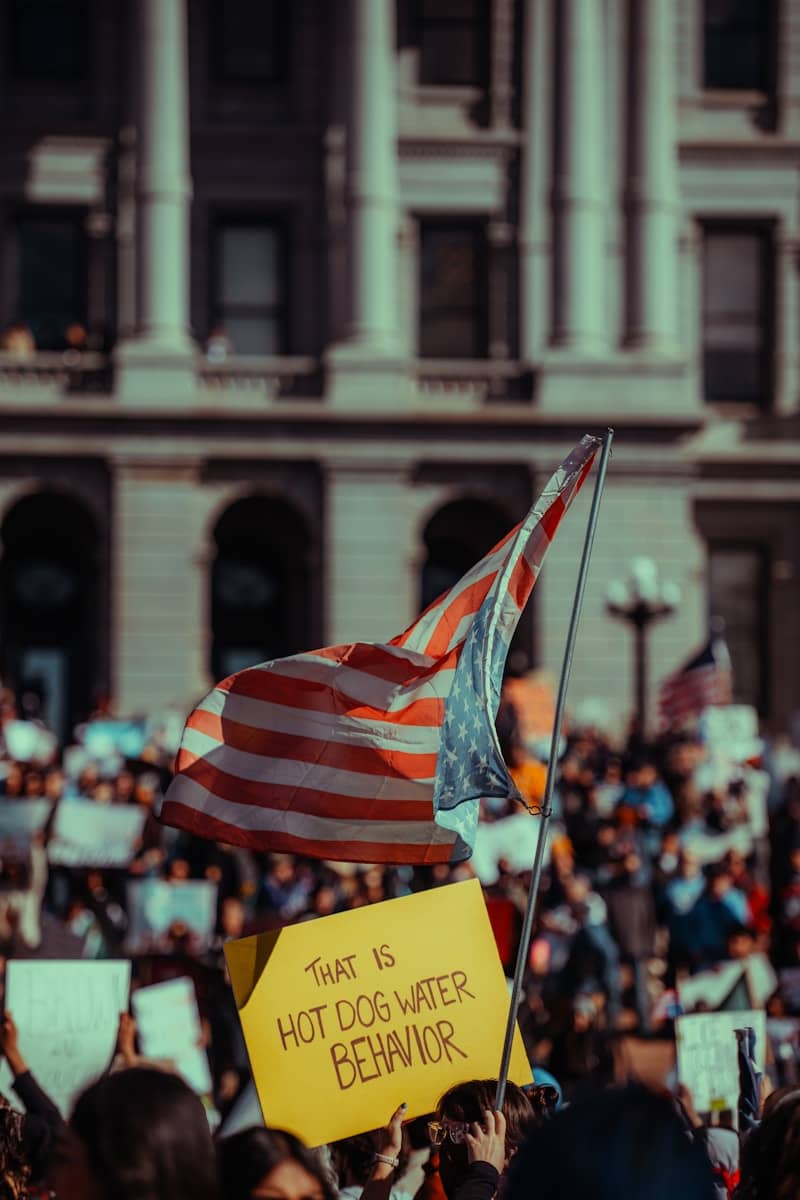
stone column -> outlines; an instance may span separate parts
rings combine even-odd
[[[557,83],[556,170],[553,192],[555,244],[554,344],[587,358],[605,350],[608,341],[605,298],[606,276],[606,196],[604,162],[605,95],[603,85],[604,44],[600,0],[563,0],[556,6],[558,55]]]
[[[112,537],[112,690],[120,714],[151,713],[173,703],[187,709],[210,687],[208,652],[208,599],[210,584],[204,555],[207,502],[199,486],[199,465],[191,462],[159,461],[144,457],[119,459],[114,465],[114,521]]]
[[[325,599],[325,643],[336,644],[356,639],[385,642],[401,632],[417,614],[417,580],[412,578],[413,538],[410,515],[409,486],[410,466],[388,463],[384,465],[339,459],[326,462]]]
[[[550,183],[551,141],[552,120],[548,120],[552,91],[552,67],[548,59],[548,49],[552,42],[549,0],[525,0],[523,16],[522,71],[522,111],[523,143],[521,153],[520,180],[519,252],[520,290],[519,342],[521,359],[527,363],[535,362],[541,355],[546,343],[550,312],[548,210],[548,188]]]
[[[396,337],[396,251],[398,214],[394,77],[393,0],[350,0],[350,43],[352,50],[347,141],[347,190],[350,219],[350,307],[349,338],[383,350],[394,348]]]
[[[674,24],[675,7],[660,0],[638,0],[630,5],[627,180],[626,185],[627,251],[627,300],[626,345],[668,354],[677,350],[678,234],[678,188],[676,142]]]
[[[393,0],[347,0],[348,40],[340,49],[348,64],[345,198],[348,212],[347,316],[342,339],[328,351],[328,399],[337,407],[374,408],[376,400],[393,409],[400,402],[401,390],[397,306],[399,217],[395,99],[394,10]]]
[[[189,96],[186,0],[136,0],[135,48],[138,59],[136,86],[136,221],[137,279],[136,336],[119,348],[120,394],[157,402],[191,391],[193,346],[189,333],[190,243],[191,182],[189,160]]]

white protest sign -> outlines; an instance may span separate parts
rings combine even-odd
[[[161,880],[128,881],[126,889],[129,924],[126,945],[131,952],[145,953],[159,950],[173,925],[179,924],[187,928],[201,947],[207,946],[215,928],[217,905],[217,884],[204,880],[190,880],[173,883]]]
[[[34,836],[43,830],[50,814],[52,803],[48,800],[2,800],[0,804],[0,857],[14,854],[25,855],[29,853]]]
[[[130,984],[130,963],[126,961],[66,961],[13,959],[7,965],[5,1006],[17,1025],[20,1051],[36,1080],[57,1105],[64,1116],[68,1115],[78,1094],[108,1068],[115,1049],[120,1013],[127,1010]]]
[[[756,1061],[759,1071],[764,1072],[766,1048],[766,1019],[764,1011],[751,1011],[702,1013],[679,1017],[676,1022],[676,1032],[679,1081],[689,1089],[697,1112],[706,1122],[711,1114],[730,1113],[735,1124],[738,1106],[739,1086],[738,1054],[735,1031],[749,1026],[754,1029],[756,1036]]]
[[[746,705],[711,706],[703,710],[700,720],[701,737],[715,755],[729,759],[734,762],[743,762],[760,754],[763,744],[758,733],[758,714],[754,707]]]
[[[146,810],[137,805],[100,805],[90,800],[63,801],[58,806],[53,827],[53,835],[48,846],[48,857],[51,864],[69,867],[86,867],[125,868],[131,863],[147,817]]]
[[[11,720],[4,723],[2,733],[9,756],[17,762],[48,764],[53,760],[57,745],[56,735],[45,727],[34,721]]]
[[[513,874],[529,869],[535,855],[539,824],[530,819],[530,814],[522,811],[493,822],[479,822],[474,850],[470,862],[471,867],[484,886],[491,886],[498,878],[500,860],[504,861]],[[549,863],[552,838],[550,835],[545,849],[544,864]]]
[[[254,1082],[249,1080],[235,1101],[218,1133],[218,1139],[224,1139],[249,1128],[265,1125]]]
[[[182,977],[135,990],[132,996],[132,1009],[136,1022],[142,1054],[148,1059],[170,1059],[177,1071],[199,1095],[209,1095],[213,1088],[207,1054],[200,1044],[202,1034],[194,984],[190,978]]]
[[[678,982],[677,989],[680,1003],[686,1013],[690,1013],[699,1005],[703,1005],[707,1011],[721,1008],[745,973],[745,963],[741,960],[721,963],[709,970],[690,976]]]

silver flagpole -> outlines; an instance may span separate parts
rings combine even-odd
[[[501,1110],[504,1101],[518,1011],[542,869],[544,850],[546,844],[557,768],[558,754],[565,703],[574,649],[605,478],[614,432],[610,427],[605,434],[583,549],[559,683],[541,819],[525,916],[520,939],[511,994],[508,1019],[495,1101],[495,1110]]]

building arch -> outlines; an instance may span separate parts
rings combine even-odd
[[[76,723],[88,717],[97,699],[100,652],[98,640],[101,623],[100,566],[100,541],[96,521],[86,505],[72,495],[52,488],[24,494],[5,511],[0,528],[2,555],[0,561],[0,668],[4,682],[13,688],[32,714],[37,708],[61,739],[67,739]]]
[[[213,528],[214,557],[210,572],[211,670],[217,680],[245,667],[305,650],[312,644],[312,606],[309,545],[310,535],[307,521],[294,505],[268,494],[253,494],[234,500],[219,516]]]
[[[419,579],[419,600],[421,608],[425,608],[443,591],[454,584],[507,533],[513,523],[506,512],[492,500],[475,497],[461,497],[447,502],[434,511],[423,528],[422,539],[424,548]]]
[[[489,497],[463,496],[448,501],[435,510],[426,522],[422,532],[423,552],[419,573],[418,596],[421,611],[445,590],[451,587],[495,545],[508,534],[514,523],[508,511]],[[523,613],[511,644],[511,654],[517,670],[530,665],[533,659],[533,627],[531,610],[529,605]]]

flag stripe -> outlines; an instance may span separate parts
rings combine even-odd
[[[198,799],[204,803],[206,815],[239,829],[284,834],[303,844],[352,841],[362,848],[369,847],[369,856],[355,861],[381,861],[371,856],[375,848],[383,844],[391,845],[400,833],[404,843],[424,848],[430,845],[451,846],[456,839],[455,833],[435,825],[429,820],[404,821],[400,822],[379,819],[365,823],[362,819],[334,818],[292,811],[277,810],[257,805],[245,805],[238,802],[217,799],[201,785],[181,774],[174,780],[162,809],[162,820],[169,814],[168,804],[175,803],[196,809]],[[301,853],[313,853],[308,848]]]
[[[347,715],[318,713],[225,693],[216,688],[198,706],[199,710],[214,713],[241,723],[261,727],[279,733],[295,734],[316,739],[326,738],[344,744],[367,746],[384,741],[400,749],[409,748],[412,752],[436,753],[439,743],[439,729],[428,725],[414,726],[372,721]]]
[[[345,745],[325,739],[303,737],[264,729],[242,723],[198,708],[189,717],[186,727],[201,732],[217,742],[255,755],[278,756],[315,763],[336,769],[356,770],[367,775],[383,775],[399,779],[407,779],[433,777],[435,773],[437,753],[411,753],[391,747],[356,746],[351,743]]]
[[[240,672],[230,684],[230,690],[235,694],[280,705],[286,705],[327,713],[331,711],[377,721],[388,721],[418,725],[439,726],[443,717],[444,699],[412,698],[407,691],[382,705],[363,703],[357,698],[328,682],[313,678],[284,676],[277,671],[250,668]],[[220,691],[227,689],[220,683]]]
[[[180,749],[178,763],[180,776],[200,785],[220,801],[246,806],[255,806],[283,812],[300,811],[316,816],[355,821],[363,817],[365,798],[361,795],[322,789],[295,783],[285,784],[244,779],[225,770],[185,748]],[[433,811],[433,783],[424,788],[416,784],[416,793],[407,797],[377,794],[369,798],[371,819],[391,820],[395,822],[431,820]]]
[[[366,797],[376,794],[382,797],[397,799],[415,799],[426,795],[432,779],[380,778],[350,769],[333,768],[310,761],[301,761],[287,757],[267,757],[238,750],[228,745],[223,745],[195,729],[186,729],[181,748],[196,756],[208,755],[213,763],[214,756],[225,757],[225,770],[244,781],[262,784],[268,789],[282,780],[291,786],[304,786],[320,791],[335,791],[343,795]],[[331,786],[334,780],[338,786]]]
[[[559,468],[528,515],[450,590],[441,596],[402,634],[384,646],[357,642],[319,649],[237,672],[212,690],[189,717],[183,736],[176,775],[163,805],[162,820],[179,828],[259,850],[282,849],[320,857],[379,862],[414,863],[454,861],[469,855],[475,834],[478,798],[483,795],[517,795],[497,742],[494,719],[506,649],[555,531],[587,472],[600,443],[585,437]]]
[[[450,862],[456,837],[444,844],[427,846],[397,838],[383,843],[362,841],[358,842],[343,835],[338,838],[328,837],[315,839],[274,830],[248,829],[203,812],[195,803],[187,805],[171,799],[164,804],[160,818],[163,823],[199,836],[263,853],[268,840],[270,852],[292,854],[327,860],[371,864],[416,865],[433,865]]]

